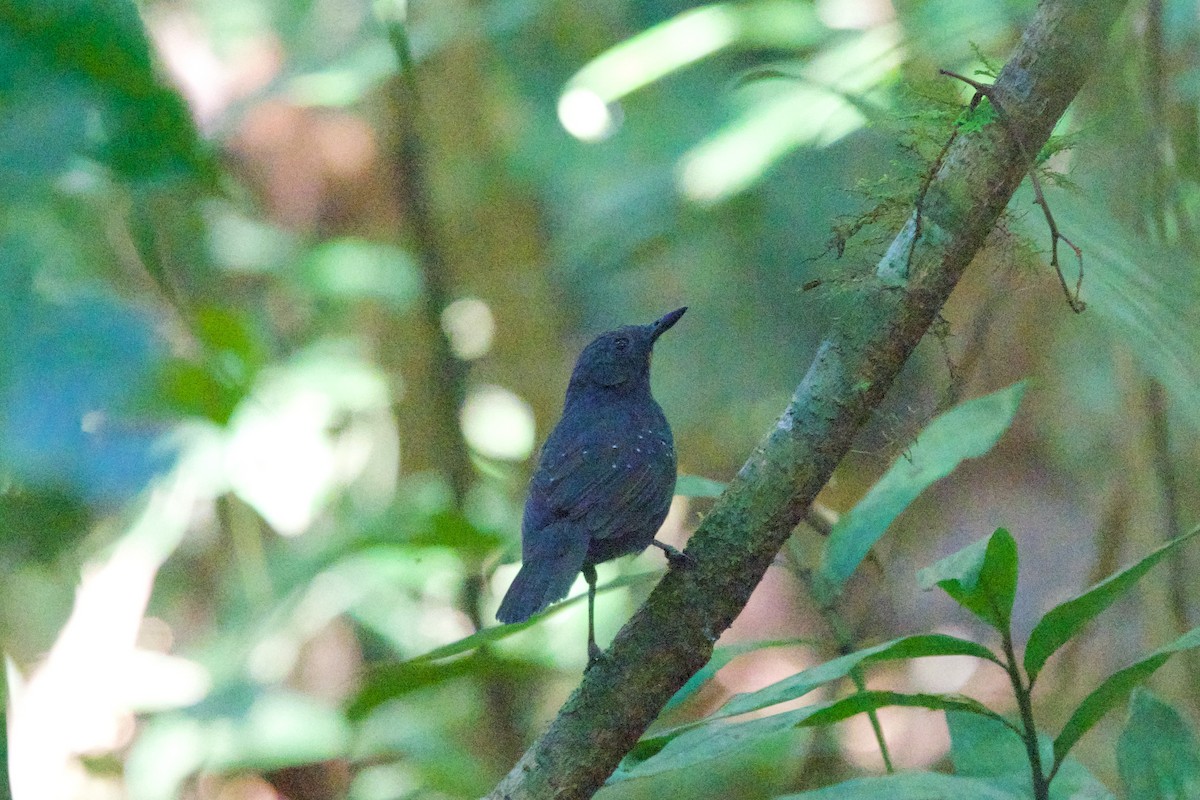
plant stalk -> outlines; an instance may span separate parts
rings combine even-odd
[[[1010,628],[1006,624],[1002,630],[1003,646],[1005,657],[1005,668],[1008,673],[1016,698],[1024,732],[1022,738],[1025,744],[1030,765],[1033,789],[1035,800],[1049,800],[1049,780],[1044,772],[1035,723],[1033,718],[1031,698],[1032,683],[1027,685],[1023,678],[1015,654]]]

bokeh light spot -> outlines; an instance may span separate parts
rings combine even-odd
[[[468,397],[462,410],[461,421],[464,436],[469,446],[481,455],[496,459],[513,461],[525,459],[532,453],[535,434],[535,422],[531,406],[517,395],[499,386],[489,385],[474,390]]]
[[[618,118],[613,109],[597,92],[587,88],[577,87],[566,90],[560,98],[557,107],[557,111],[560,122],[565,130],[577,139],[587,142],[598,142],[608,138],[618,129]]]
[[[469,297],[456,300],[444,309],[441,316],[442,327],[456,356],[464,360],[472,360],[482,357],[491,349],[495,331],[495,321],[490,308],[485,302],[477,298]]]

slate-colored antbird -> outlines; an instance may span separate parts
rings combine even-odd
[[[657,339],[680,319],[687,308],[677,308],[652,324],[625,326],[599,335],[580,354],[569,382],[562,418],[544,443],[531,483],[522,521],[522,566],[499,607],[496,618],[503,623],[521,622],[565,596],[581,570],[589,587],[588,642],[589,664],[600,655],[594,636],[595,565],[623,555],[637,553],[652,544],[664,550],[673,564],[688,557],[654,538],[668,512],[676,481],[676,458],[671,430],[660,406],[651,395],[649,375],[652,350]]]

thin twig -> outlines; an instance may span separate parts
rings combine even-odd
[[[976,91],[969,106],[973,111],[985,96],[996,111],[997,116],[1012,139],[1026,165],[1035,197],[1035,204],[1041,207],[1051,235],[1051,265],[1055,270],[1070,308],[1076,313],[1082,313],[1086,308],[1086,304],[1080,297],[1084,270],[1082,249],[1076,245],[1058,229],[1056,222],[1043,192],[1036,168],[1036,162],[1026,149],[1024,142],[1017,129],[996,97],[992,85],[984,84],[950,70],[940,69],[939,73],[963,82]],[[1074,251],[1078,266],[1078,272],[1074,293],[1070,290],[1062,270],[1058,256],[1058,244],[1060,240]]]
[[[906,271],[910,270],[916,245],[922,235],[922,219],[924,211],[924,204],[928,191],[941,167],[948,152],[958,136],[958,131],[954,130],[941,149],[922,178],[922,182],[914,204],[914,226],[913,233],[909,241],[908,253],[906,257]]]

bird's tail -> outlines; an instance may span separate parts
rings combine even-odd
[[[587,549],[587,538],[579,537],[579,542],[568,542],[566,546],[542,548],[529,554],[504,597],[496,614],[497,620],[505,624],[525,621],[554,602],[566,596],[580,571]]]

